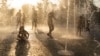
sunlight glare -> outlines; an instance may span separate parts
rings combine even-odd
[[[100,0],[93,0],[93,3],[96,7],[100,8]]]
[[[21,9],[21,7],[25,4],[29,4],[35,6],[37,6],[37,4],[42,2],[42,0],[19,0],[21,1],[17,0],[11,0],[13,1],[6,3],[11,5],[9,5],[9,8]]]
[[[59,5],[59,0],[49,0],[49,2],[51,2],[53,4]]]

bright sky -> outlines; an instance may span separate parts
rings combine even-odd
[[[14,8],[19,9],[25,4],[30,4],[35,6],[39,3],[42,3],[42,0],[8,0],[7,4],[9,5],[9,8]],[[99,9],[100,7],[100,0],[93,0],[93,1],[96,7],[97,6]],[[51,1],[51,3],[59,5],[60,1],[58,0],[49,0],[50,3]],[[1,3],[2,0],[0,0]]]
[[[42,0],[8,0],[7,4],[9,5],[9,8],[14,8],[19,9],[25,4],[30,4],[36,6],[37,6],[38,3],[42,3]],[[59,0],[49,0],[50,3],[59,5],[60,1],[59,3]]]
[[[49,0],[50,3],[51,1],[51,3],[59,5],[60,1],[58,0]]]
[[[42,2],[42,0],[8,0],[7,4],[8,4],[10,8],[14,8],[19,9],[25,4],[30,4],[36,6],[37,4]]]

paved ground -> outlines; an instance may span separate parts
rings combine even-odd
[[[58,54],[64,54],[78,56],[90,56],[88,55],[92,56],[94,52],[95,51],[93,51],[96,45],[98,45],[93,41],[84,39],[81,37],[87,37],[87,35],[79,37],[80,36],[76,36],[73,34],[66,34],[66,31],[60,28],[61,29],[57,29],[57,27],[53,33],[53,38],[55,39],[50,39],[50,37],[46,34],[48,31],[47,27],[39,27],[38,32],[39,33],[35,33],[33,29],[32,31],[29,26],[29,29],[27,26],[26,28],[28,31],[30,35],[29,40],[28,38],[29,42],[24,41],[24,43],[22,42],[17,42],[16,38],[17,36],[17,31],[13,29],[11,31],[11,28],[4,28],[4,30],[0,30],[0,38],[1,36],[0,43],[0,56],[62,56]]]
[[[6,30],[2,30],[0,33],[1,33],[0,36],[1,34],[0,48],[0,56],[48,56],[46,55],[51,56],[59,56],[58,53],[57,53],[60,48],[58,48],[57,43],[56,41],[49,38],[46,34],[46,33],[43,32],[39,30],[38,33],[33,32],[35,31],[29,30],[30,36],[28,40],[29,40],[29,43],[24,41],[24,43],[22,42],[17,42],[16,37],[17,39],[17,34],[18,32],[17,31],[12,29],[11,31],[9,30],[4,31]],[[23,53],[24,51],[24,55]],[[31,45],[28,45],[29,44]]]

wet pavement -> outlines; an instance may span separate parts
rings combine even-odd
[[[69,35],[67,39],[66,37],[66,33],[62,30],[61,31],[63,32],[59,32],[59,30],[57,33],[57,28],[53,34],[53,39],[52,39],[48,36],[47,35],[47,30],[42,30],[42,28],[38,30],[37,33],[32,30],[28,30],[28,31],[30,35],[27,43],[27,41],[19,41],[19,42],[16,40],[18,32],[15,30],[5,32],[7,31],[1,32],[0,31],[1,35],[0,33],[1,40],[0,38],[0,56],[64,56],[60,54],[64,54],[66,56],[68,55],[73,56],[85,56],[83,55],[87,56],[91,54],[91,56],[92,56],[94,51],[93,51],[96,45],[97,45],[94,41],[90,40],[86,39],[88,40],[81,38],[75,38],[75,36]]]

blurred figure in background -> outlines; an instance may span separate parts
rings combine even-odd
[[[22,26],[25,26],[26,18],[25,13],[23,13],[22,22]]]
[[[16,15],[17,23],[16,27],[17,25],[16,29],[17,28],[21,26],[21,18],[22,14],[21,16],[21,10],[19,10]]]
[[[34,29],[36,33],[37,31],[37,9],[36,11],[33,7],[33,11],[32,20],[32,30],[34,26],[36,28]]]
[[[90,32],[90,20],[87,20],[86,25],[86,31]]]
[[[85,28],[85,19],[83,15],[82,14],[79,18],[77,28],[77,33],[80,37],[82,32]]]
[[[48,15],[48,20],[47,21],[49,29],[49,32],[46,34],[52,38],[52,32],[54,29],[54,21],[53,23],[54,20],[52,19],[56,19],[54,13],[54,11],[51,11]]]

